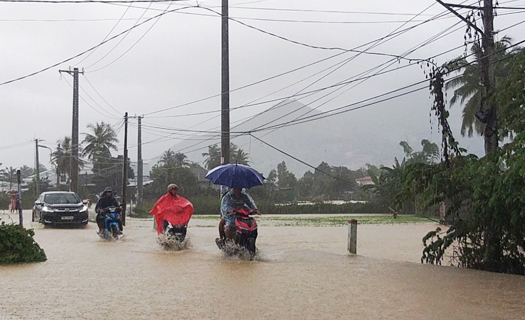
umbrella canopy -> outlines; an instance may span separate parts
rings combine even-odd
[[[214,184],[227,186],[231,188],[250,188],[256,186],[262,185],[264,178],[261,174],[254,169],[250,167],[244,165],[234,164],[226,164],[214,168],[208,172],[205,178],[213,182]]]

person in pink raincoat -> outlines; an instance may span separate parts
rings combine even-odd
[[[158,235],[162,234],[170,222],[174,226],[184,225],[187,226],[194,210],[193,205],[189,200],[177,194],[179,187],[175,184],[170,184],[167,188],[167,193],[160,197],[149,213],[155,216],[157,227],[157,231]]]

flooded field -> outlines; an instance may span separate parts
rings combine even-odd
[[[36,240],[45,250],[49,260],[43,263],[0,267],[0,319],[224,319],[229,318],[264,319],[525,319],[525,277],[419,264],[422,236],[437,225],[430,223],[391,225],[360,225],[358,231],[358,256],[346,253],[347,227],[281,227],[261,226],[258,239],[259,257],[255,262],[224,257],[214,244],[217,231],[212,220],[193,219],[188,230],[191,249],[175,252],[164,251],[157,242],[151,221],[128,219],[124,238],[116,242],[105,242],[95,234],[96,226],[90,223],[86,229],[45,228],[30,221],[30,215],[25,215],[26,227],[34,227]]]

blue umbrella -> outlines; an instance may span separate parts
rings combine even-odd
[[[214,184],[227,186],[231,188],[250,188],[256,186],[262,185],[264,178],[261,174],[254,169],[248,166],[236,164],[226,164],[214,168],[208,172],[205,178],[213,182]]]

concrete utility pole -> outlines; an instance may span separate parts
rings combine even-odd
[[[19,224],[22,229],[23,227],[23,218],[22,199],[21,179],[21,170],[19,169],[17,169],[16,173],[17,177],[18,193],[17,205],[19,212]]]
[[[84,71],[80,72],[78,68],[74,68],[73,71],[69,70],[59,70],[60,73],[64,72],[73,75],[73,108],[72,131],[70,167],[70,176],[71,182],[70,187],[71,191],[76,192],[78,191],[78,176],[79,168],[78,164],[79,136],[79,130],[78,126],[79,112],[78,77],[79,72],[83,75]]]
[[[486,154],[498,148],[497,123],[497,106],[493,100],[493,96],[495,92],[494,52],[495,50],[493,26],[494,18],[494,13],[493,0],[484,0],[483,7],[459,5],[445,3],[440,0],[435,0],[468,24],[472,28],[482,35],[482,57],[479,63],[481,67],[481,83],[483,84],[482,101],[482,109],[476,114],[476,118],[480,121],[486,124],[484,131],[484,144]],[[483,20],[484,30],[480,29],[470,21],[459,14],[451,7],[456,7],[483,11]]]
[[[123,163],[122,189],[122,199],[121,203],[122,207],[122,223],[125,227],[126,215],[126,203],[127,185],[128,181],[127,176],[127,169],[128,165],[127,161],[128,155],[127,146],[128,124],[128,114],[126,111],[125,116],[125,123],[124,140]]]
[[[142,117],[138,115],[138,140],[137,157],[138,161],[137,166],[137,206],[141,204],[143,200],[143,165],[142,152],[141,125],[141,121]]]
[[[39,146],[38,144],[39,140],[37,139],[35,139],[35,161],[36,179],[36,193],[38,197],[40,194],[40,185],[39,187],[40,182],[40,178],[39,161],[39,149],[38,151]]]
[[[497,121],[497,105],[493,100],[493,96],[495,92],[494,52],[495,47],[493,29],[494,14],[493,1],[491,0],[484,0],[483,14],[484,32],[482,40],[483,53],[482,68],[484,91],[483,110],[485,110],[487,117],[486,125],[484,130],[485,144],[485,152],[488,153],[497,149],[498,148]]]
[[[59,170],[59,166],[61,155],[61,150],[60,143],[58,143],[57,147],[57,151],[56,168],[56,189],[58,192],[59,188],[60,178]]]
[[[222,61],[221,102],[221,164],[227,164],[230,160],[230,130],[229,89],[229,50],[228,9],[228,0],[222,0],[222,54]]]

